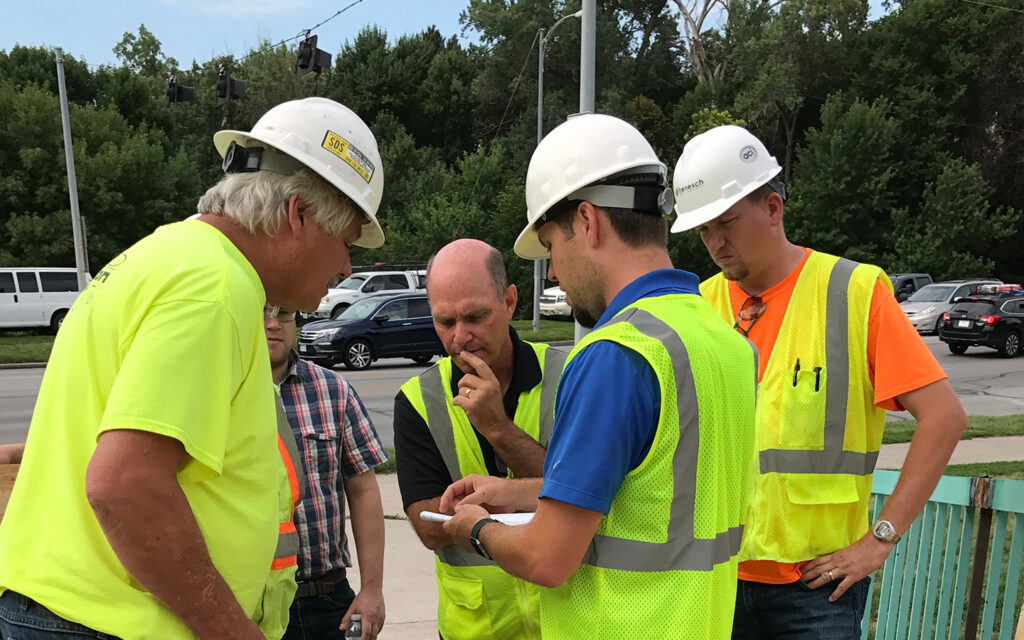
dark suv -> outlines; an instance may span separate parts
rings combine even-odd
[[[348,307],[338,318],[308,323],[301,328],[298,344],[299,356],[322,366],[332,366],[340,362],[350,369],[365,369],[375,360],[382,357],[408,357],[419,363],[426,363],[435,355],[444,355],[444,349],[435,331],[426,294],[396,294],[382,293],[365,297]]]
[[[939,336],[953,354],[964,354],[969,346],[984,346],[997,349],[1003,357],[1011,358],[1020,354],[1024,332],[1024,290],[1003,293],[983,294],[957,299],[950,310],[943,315],[939,323]]]

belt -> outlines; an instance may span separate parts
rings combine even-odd
[[[333,593],[346,582],[346,568],[341,568],[326,573],[318,577],[305,580],[297,580],[297,588],[296,597],[310,597]]]

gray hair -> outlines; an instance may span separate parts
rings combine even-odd
[[[293,174],[287,175],[264,171],[227,174],[201,197],[197,205],[197,212],[224,215],[253,234],[262,233],[273,235],[287,216],[287,205],[291,195],[297,195],[313,210],[313,219],[327,234],[338,235],[350,224],[353,217],[364,218],[363,214],[351,200],[319,175],[307,169],[302,169]]]

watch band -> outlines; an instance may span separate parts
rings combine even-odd
[[[474,524],[471,531],[469,540],[477,554],[489,560],[492,560],[492,558],[479,538],[479,533],[484,526],[489,523],[498,521],[489,517],[485,517]]]

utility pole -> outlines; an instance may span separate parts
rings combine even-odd
[[[83,291],[86,286],[86,274],[88,267],[78,201],[77,185],[73,152],[68,103],[63,64],[62,48],[55,49],[64,142],[73,232],[73,238],[79,291]]]
[[[582,0],[581,49],[580,88],[579,113],[595,113],[595,70],[596,48],[596,0]],[[574,341],[578,342],[589,331],[575,321]]]

